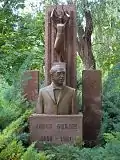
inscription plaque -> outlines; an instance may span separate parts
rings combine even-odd
[[[69,143],[70,144],[74,143],[77,137],[80,137],[82,141],[82,119],[83,117],[81,112],[80,114],[76,115],[54,115],[36,114],[32,114],[29,118],[30,137],[30,139],[31,142],[37,141],[48,142],[55,144],[61,144],[65,143],[65,144]]]

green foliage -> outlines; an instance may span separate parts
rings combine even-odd
[[[6,148],[1,151],[0,155],[0,159],[3,160],[12,160],[10,159],[15,160],[20,160],[20,159],[24,152],[24,147],[23,147],[21,142],[16,142],[18,141],[14,140],[12,142],[8,144]]]
[[[12,9],[16,10],[17,9],[25,7],[24,6],[24,0],[11,0],[7,1],[5,0],[1,0],[1,2],[2,6],[1,4],[2,8],[8,9]]]
[[[120,56],[119,51],[120,53],[120,47],[119,42],[120,36],[119,29],[120,25],[119,20],[120,14],[119,9],[120,1],[116,1],[112,0],[109,1],[103,0],[99,2],[97,2],[92,4],[91,8],[92,12],[94,25],[93,46],[94,56],[95,54],[98,66],[99,67],[103,70],[104,73],[106,73],[115,65],[119,62]]]
[[[116,141],[120,141],[120,132],[112,132],[110,133],[104,133],[104,138],[107,143]]]
[[[0,74],[7,80],[9,84],[13,84],[16,78],[20,78],[19,76],[22,71],[29,69],[37,69],[41,68],[40,70],[42,76],[43,71],[42,66],[43,68],[43,63],[44,55],[43,57],[44,49],[44,42],[43,38],[44,34],[44,27],[43,29],[44,21],[44,17],[43,19],[44,14],[41,12],[37,13],[36,16],[31,15],[31,14],[22,15],[21,16],[17,10],[20,6],[22,7],[24,1],[23,0],[15,1],[17,0],[11,1],[13,0],[9,1],[6,1],[6,5],[1,7],[0,8],[0,67],[1,65]]]
[[[17,137],[17,133],[18,135],[22,130],[24,127],[24,123],[29,116],[30,116],[31,112],[31,110],[29,111],[30,110],[26,111],[23,115],[24,116],[22,116],[15,121],[14,121],[0,133],[0,150],[1,150],[6,147],[6,145],[12,141],[13,139]]]
[[[15,160],[19,160],[20,158],[23,154],[25,149],[22,144],[27,145],[28,145],[28,136],[29,136],[26,132],[25,134],[25,130],[28,124],[27,123],[28,118],[31,114],[32,112],[32,108],[27,108],[26,104],[24,100],[20,95],[21,94],[19,88],[17,92],[16,92],[13,91],[15,90],[14,86],[9,86],[1,77],[1,79],[3,83],[0,84],[0,126],[1,131],[0,134],[0,159],[3,160],[11,160],[11,159]],[[13,96],[13,97],[9,95],[12,94]],[[15,95],[14,95],[15,93],[17,94]]]
[[[118,140],[115,141],[115,138],[111,143],[110,141],[103,147],[89,148],[83,148],[75,147],[71,145],[67,145],[55,146],[49,146],[45,148],[45,152],[49,158],[49,160],[74,160],[104,160],[119,160],[120,152],[120,141]]]
[[[103,107],[104,111],[103,118],[102,128],[102,132],[105,133],[113,131],[120,131],[120,111],[119,113],[120,107],[120,83],[119,79],[120,75],[120,63],[117,64],[117,65],[113,67],[111,71],[110,71],[106,80],[104,83],[103,94]]]
[[[70,160],[81,158],[80,157],[80,151],[78,147],[71,146],[67,145],[63,145],[59,146],[52,146],[47,148],[49,149],[45,151],[48,156],[49,154],[49,160],[57,160],[61,159],[62,160],[67,160],[65,159]]]
[[[31,146],[27,148],[27,150],[23,155],[21,159],[22,160],[48,160],[44,152],[37,152],[34,148],[34,144],[31,145]]]
[[[20,140],[22,140],[23,144],[27,143],[25,137],[29,137],[26,135],[25,136],[24,130],[26,127],[26,123],[28,119],[28,118],[31,114],[32,113],[32,109],[30,108],[28,109],[24,107],[24,104],[22,107],[22,104],[17,105],[16,103],[14,104],[12,101],[12,107],[11,106],[11,101],[10,104],[5,102],[4,104],[8,104],[7,109],[3,106],[4,110],[5,114],[3,118],[3,116],[0,117],[3,123],[4,124],[0,123],[2,127],[3,130],[0,133],[0,159],[3,160],[7,160],[7,159],[11,160],[11,159],[15,160],[19,160],[21,156],[22,156],[24,152],[24,148]],[[13,109],[11,108],[15,106],[15,109],[11,110]],[[2,105],[3,105],[3,101],[2,100]],[[3,129],[4,127],[6,129]],[[20,106],[20,110],[19,108]],[[8,111],[8,115],[7,113]],[[10,117],[11,116],[13,117]],[[9,119],[10,118],[12,119]],[[6,126],[7,125],[9,126]],[[27,139],[28,141],[28,138]]]
[[[26,110],[27,108],[27,103],[25,103],[25,99],[21,96],[21,90],[20,88],[21,84],[20,86],[18,85],[20,83],[19,81],[17,82],[18,84],[16,85],[9,86],[8,83],[7,84],[3,78],[0,79],[1,80],[0,87],[0,130],[2,130],[3,129],[13,121],[20,117]]]
[[[27,124],[26,122],[27,126],[24,124],[25,129],[23,129],[25,130],[20,133],[19,134],[17,137],[18,140],[21,141],[23,142],[21,143],[25,146],[23,147],[28,147],[29,146],[30,134],[29,135],[28,131],[29,130],[25,131],[27,127],[28,130],[28,122]]]

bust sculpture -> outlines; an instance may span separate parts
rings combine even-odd
[[[77,112],[76,106],[75,103],[75,98],[76,92],[75,94],[75,89],[64,85],[65,75],[65,67],[59,64],[59,63],[51,67],[50,73],[52,82],[49,86],[43,87],[45,88],[40,89],[37,104],[36,109],[36,113],[39,114],[50,114],[63,115],[76,114]]]
[[[64,56],[65,52],[64,54],[65,51],[64,46],[65,48],[64,44],[65,32],[66,23],[67,24],[70,18],[70,16],[68,12],[66,10],[65,12],[62,5],[62,10],[61,14],[58,14],[56,10],[56,8],[52,10],[54,11],[51,12],[51,18],[53,22],[54,27],[56,31],[56,36],[54,46],[54,48],[57,53],[58,57],[58,61],[64,62]]]

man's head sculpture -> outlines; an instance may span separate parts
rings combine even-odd
[[[63,67],[63,65],[58,63],[58,64],[52,66],[51,71],[50,69],[51,78],[54,83],[55,84],[59,86],[63,85],[65,78],[65,74],[66,70],[64,65]]]

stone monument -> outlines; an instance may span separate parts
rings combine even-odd
[[[76,86],[76,69],[75,65],[76,39],[76,25],[75,6],[71,5],[62,6],[64,5],[52,6],[47,7],[46,11],[45,22],[45,77],[46,87],[40,89],[38,97],[37,105],[35,110],[35,114],[31,115],[29,119],[30,129],[30,142],[39,141],[48,142],[57,144],[68,143],[73,144],[78,136],[82,140],[84,140],[86,146],[95,146],[98,142],[98,137],[100,128],[101,118],[101,72],[96,70],[87,70],[83,71],[83,88],[82,92],[83,96],[82,100],[83,106],[83,114],[78,112],[76,105],[76,94],[75,90]]]
[[[46,87],[42,88],[39,92],[38,99],[35,111],[35,114],[31,115],[29,119],[30,129],[30,138],[31,142],[38,141],[48,142],[58,144],[67,143],[74,144],[78,136],[82,142],[82,117],[83,119],[82,113],[78,113],[76,105],[76,90],[75,92],[76,84],[76,76],[75,61],[75,57],[76,47],[75,49],[76,40],[75,7],[70,5],[66,6],[57,6],[56,7],[52,6],[48,7],[46,11],[45,32],[45,73]]]

